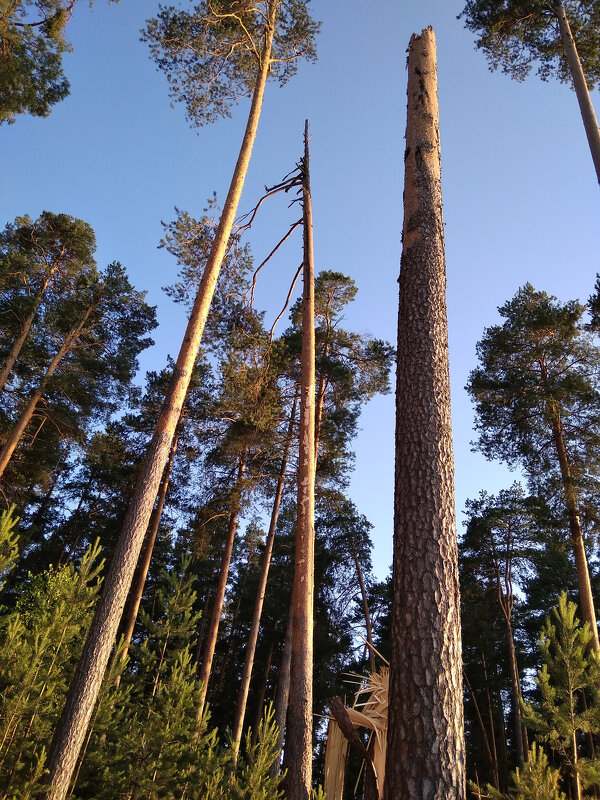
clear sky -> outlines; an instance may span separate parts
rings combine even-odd
[[[396,341],[397,280],[401,250],[403,158],[406,97],[406,49],[411,35],[432,24],[437,37],[448,286],[448,302],[458,525],[466,499],[485,489],[493,492],[510,484],[514,477],[471,452],[473,410],[463,387],[475,361],[475,345],[485,327],[498,321],[497,309],[526,281],[563,299],[588,298],[600,267],[600,194],[574,94],[564,85],[542,82],[533,74],[523,85],[490,71],[458,17],[463,0],[312,0],[312,13],[323,22],[316,65],[304,65],[286,88],[270,85],[241,209],[249,210],[266,185],[276,183],[293,167],[301,153],[304,119],[310,119],[316,266],[351,274],[360,289],[346,320],[347,327]],[[118,259],[125,265],[137,289],[148,289],[149,300],[160,308],[155,348],[143,355],[143,369],[163,367],[168,353],[176,354],[185,322],[182,308],[173,305],[160,290],[177,274],[174,258],[156,247],[162,234],[161,221],[175,218],[174,206],[199,216],[213,190],[224,198],[245,122],[247,104],[243,101],[231,117],[194,132],[186,125],[182,108],[170,109],[165,78],[149,59],[147,46],[139,42],[139,30],[157,8],[156,0],[123,0],[118,6],[99,0],[91,10],[80,0],[67,30],[75,52],[64,59],[72,94],[45,119],[19,118],[15,125],[0,128],[0,225],[26,213],[35,217],[43,210],[68,213],[88,221],[97,233],[99,266]],[[374,525],[376,571],[383,578],[392,557],[394,405],[392,395],[374,400],[363,413],[350,496]],[[300,258],[298,247],[291,246],[263,275],[256,303],[275,315]],[[249,238],[257,261],[261,261],[293,216],[279,211],[264,215]],[[600,112],[599,93],[593,99]]]

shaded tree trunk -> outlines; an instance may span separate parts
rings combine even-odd
[[[240,507],[240,497],[246,464],[246,452],[240,458],[232,510],[230,515],[226,540],[213,605],[210,622],[208,628],[199,678],[200,684],[200,694],[197,711],[197,718],[198,728],[201,722],[207,695],[208,682],[210,677],[225,596],[229,571]]]
[[[490,745],[490,741],[483,720],[477,699],[469,680],[466,674],[464,674],[464,679],[468,689],[473,705],[476,717],[477,723],[481,733],[484,745],[485,752],[487,757],[491,773],[493,786],[499,790],[499,782],[497,761],[494,756]],[[494,725],[492,719],[490,724]]]
[[[303,167],[304,272],[303,279],[302,354],[300,420],[298,478],[298,510],[291,621],[292,627],[292,646],[286,742],[286,796],[288,800],[308,800],[311,794],[312,774],[312,701],[313,645],[314,569],[314,495],[315,473],[315,340],[314,317],[314,270],[309,162],[309,143],[308,122],[306,122]]]
[[[278,730],[277,747],[280,752],[283,750],[285,737],[290,685],[290,671],[292,644],[292,609],[290,604],[282,657],[279,669],[279,673],[275,701],[275,720]],[[278,772],[280,767],[280,762],[276,761],[271,768],[270,774],[273,778]]]
[[[294,398],[281,466],[275,494],[269,528],[266,539],[250,632],[245,654],[245,658],[232,732],[232,739],[233,761],[236,762],[242,735],[242,731],[257,642],[271,559],[281,500],[285,482],[286,472],[296,413],[298,393]]]
[[[271,641],[266,659],[259,691],[258,691],[254,722],[251,735],[251,743],[253,746],[257,744],[259,727],[263,714],[263,710],[266,694],[269,674],[271,669],[273,649],[273,641]]]
[[[398,330],[396,408],[396,467],[390,681],[385,800],[462,800],[465,796],[462,666],[460,643],[460,613],[454,497],[444,255],[435,38],[431,27],[410,38],[408,65],[408,108],[405,161],[403,250],[401,267]]]
[[[352,556],[354,561],[357,573],[363,606],[367,636],[367,642],[369,653],[369,658],[370,670],[372,673],[376,672],[373,637],[372,636],[372,627],[367,595],[362,572],[357,554],[352,551]]]
[[[253,145],[256,137],[266,81],[269,73],[274,32],[279,0],[271,0],[250,111],[241,147],[221,216],[179,353],[170,387],[165,398],[155,430],[140,470],[124,525],[111,562],[77,670],[50,748],[47,762],[49,770],[47,800],[64,800],[114,643],[124,604],[129,590],[183,403],[186,396],[222,262],[226,252],[249,164]]]
[[[569,67],[584,126],[598,180],[600,184],[600,131],[586,80],[563,2],[552,5],[553,10],[557,17],[558,21],[562,45]]]
[[[81,334],[94,306],[90,306],[82,318],[69,332],[65,337],[61,346],[53,358],[37,388],[31,396],[20,417],[11,430],[0,452],[0,477],[2,476],[12,456],[36,410],[38,404],[45,390],[50,379],[54,374]]]

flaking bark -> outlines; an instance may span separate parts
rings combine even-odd
[[[462,671],[460,641],[460,614],[454,498],[444,254],[435,40],[431,27],[410,39],[408,62],[408,102],[405,165],[403,250],[401,267],[398,327],[396,410],[396,464],[392,623],[388,739],[385,791],[385,800],[462,800],[465,794]]]

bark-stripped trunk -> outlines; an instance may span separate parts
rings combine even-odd
[[[585,130],[598,180],[600,184],[600,131],[586,80],[563,2],[553,5],[553,10],[557,17],[558,21],[562,45],[569,67]]]
[[[292,628],[292,648],[286,742],[286,796],[288,800],[308,800],[311,794],[312,774],[312,691],[313,655],[314,558],[314,495],[315,473],[315,340],[314,317],[314,270],[309,163],[309,145],[308,122],[306,122],[303,168],[304,271],[303,276],[302,353],[298,481],[298,511],[291,620]]]
[[[178,444],[178,435],[176,431],[160,486],[155,507],[153,510],[139,563],[136,577],[130,593],[130,601],[123,630],[123,636],[124,646],[120,657],[122,663],[126,660],[139,610],[156,540],[167,494],[174,460]],[[121,671],[115,678],[115,685],[119,687],[121,679]]]
[[[442,208],[435,40],[431,27],[410,40],[408,62],[408,108],[405,161],[403,250],[401,267],[398,330],[396,407],[396,466],[391,658],[385,800],[463,800],[465,793],[462,668],[460,642],[460,616],[451,429]]]
[[[68,354],[82,332],[94,306],[90,306],[80,321],[69,332],[64,339],[62,344],[49,365],[37,388],[30,398],[20,417],[11,430],[5,443],[0,452],[0,477],[2,476],[33,415],[50,379],[55,373],[63,359]]]
[[[103,584],[103,588],[75,676],[53,739],[48,758],[49,771],[47,800],[64,800],[114,643],[124,604],[129,590],[183,403],[186,396],[220,269],[229,241],[249,164],[258,125],[266,81],[269,73],[274,32],[279,0],[270,0],[263,44],[250,111],[240,151],[219,223],[186,330],[169,389],[165,398],[157,424],[138,477],[124,525]]]
[[[296,395],[293,402],[279,477],[275,494],[269,528],[266,539],[250,632],[246,652],[233,727],[232,738],[233,762],[236,762],[242,735],[242,731],[259,630],[272,554],[273,546],[285,481],[289,453],[295,421],[298,395]]]
[[[215,596],[203,654],[202,664],[199,677],[200,685],[200,694],[197,711],[198,729],[202,719],[207,694],[208,682],[210,677],[225,596],[230,564],[239,514],[242,486],[246,465],[246,452],[240,458],[232,510],[230,515],[226,540],[217,585],[215,591]]]
[[[564,439],[562,423],[558,406],[554,401],[549,400],[547,404],[547,412],[552,432],[552,436],[559,464],[569,524],[570,536],[575,559],[578,583],[581,610],[583,621],[588,623],[592,634],[592,638],[589,646],[595,650],[600,652],[600,644],[593,598],[586,554],[584,546],[578,503],[577,492],[574,483],[569,460]],[[542,377],[546,381],[546,376],[543,372]]]

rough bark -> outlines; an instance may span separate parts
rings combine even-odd
[[[305,148],[303,164],[303,193],[304,251],[301,391],[298,478],[298,510],[294,577],[292,595],[292,648],[286,742],[286,797],[290,800],[308,800],[311,794],[312,772],[312,698],[313,642],[314,568],[314,494],[315,472],[315,341],[314,318],[314,269],[312,227],[312,214],[309,169],[309,145],[308,122],[305,124]]]
[[[126,660],[139,610],[156,540],[167,494],[174,460],[178,444],[178,434],[176,433],[173,440],[168,460],[159,489],[156,504],[153,510],[133,585],[130,594],[130,599],[123,628],[123,636],[124,646],[120,657],[122,662]],[[119,672],[115,680],[116,687],[120,686],[121,674]]]
[[[229,241],[249,164],[258,125],[266,81],[269,71],[274,31],[279,0],[271,0],[269,13],[250,111],[241,147],[221,216],[177,360],[172,380],[137,480],[123,528],[103,585],[103,589],[65,706],[54,735],[48,758],[49,770],[47,800],[64,800],[114,643],[124,604],[129,590],[183,403],[186,396],[220,269]]]
[[[572,79],[592,157],[598,181],[600,184],[600,130],[585,77],[565,9],[564,4],[560,2],[553,5],[553,9],[557,17],[563,49],[570,69]]]
[[[385,793],[386,800],[457,800],[465,796],[464,746],[460,614],[454,498],[444,254],[435,40],[431,27],[410,39],[408,62],[408,110],[405,161],[403,250],[400,277],[400,298],[398,324],[396,411],[396,464],[392,624],[389,709]]]
[[[31,396],[21,415],[11,430],[5,443],[0,452],[0,477],[2,476],[33,415],[50,379],[55,373],[63,359],[68,354],[84,328],[94,306],[91,306],[80,320],[65,337],[61,346],[53,358],[37,388]]]
[[[281,466],[273,504],[269,528],[266,538],[250,632],[245,654],[245,659],[240,686],[232,732],[232,739],[233,761],[236,762],[242,735],[242,731],[258,636],[275,535],[286,476],[287,465],[295,421],[298,395],[296,395],[293,402]]]
[[[200,684],[200,694],[197,711],[197,722],[199,726],[202,719],[207,694],[208,682],[210,677],[225,596],[229,571],[240,507],[240,494],[246,466],[246,453],[240,459],[235,490],[234,504],[230,515],[226,540],[217,585],[215,591],[215,596],[203,654],[202,665],[199,678]]]

